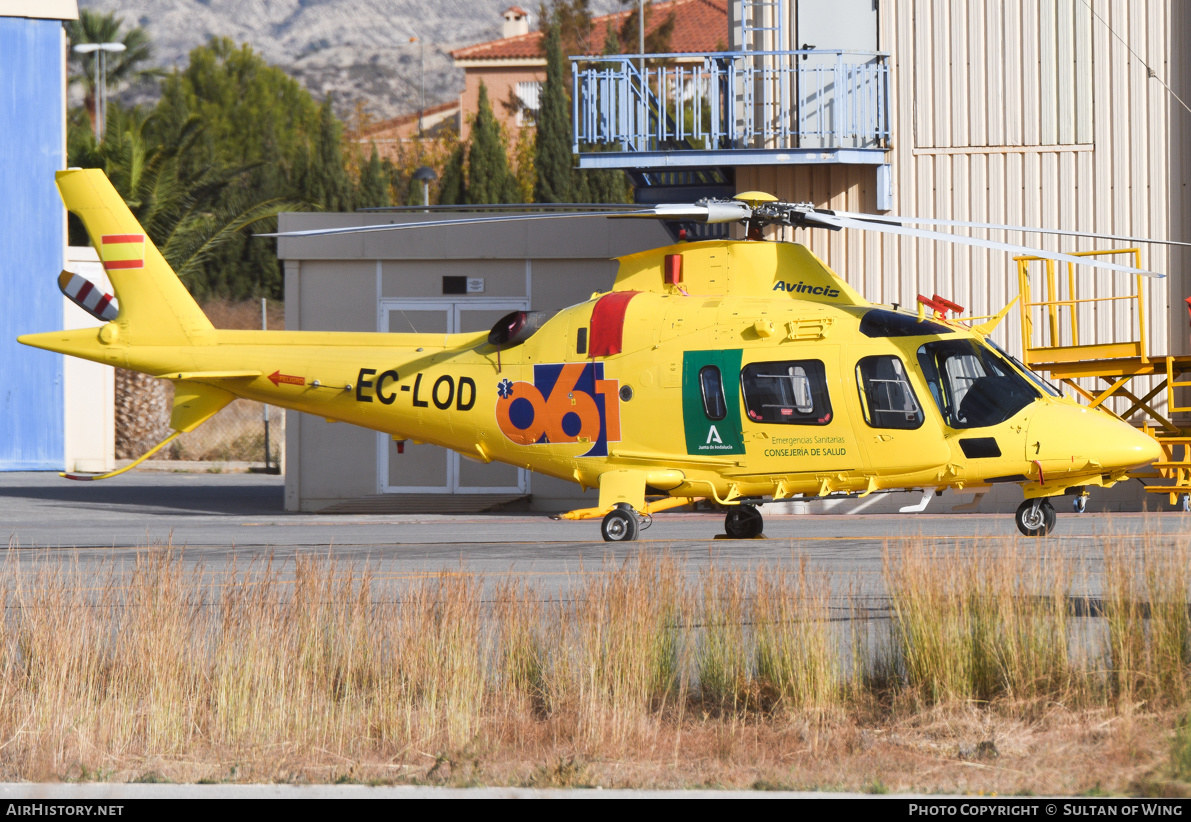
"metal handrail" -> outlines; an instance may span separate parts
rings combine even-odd
[[[711,149],[890,148],[888,53],[812,48],[808,50],[593,56],[572,57],[573,151],[611,147],[624,151]]]
[[[1101,358],[1139,357],[1144,361],[1147,357],[1147,336],[1144,285],[1140,276],[1135,276],[1135,293],[1123,295],[1118,294],[1089,298],[1076,297],[1079,285],[1073,263],[1067,263],[1066,287],[1068,298],[1062,299],[1054,260],[1030,256],[1014,257],[1018,267],[1023,351],[1023,361],[1028,365],[1051,361],[1065,352],[1089,348],[1089,344],[1080,341],[1079,315],[1076,309],[1077,305],[1100,302],[1129,301],[1136,303],[1138,335],[1137,340],[1090,344]],[[1040,261],[1044,263],[1042,284],[1046,291],[1045,299],[1032,300],[1029,263]],[[1134,267],[1141,268],[1140,248],[1072,252],[1072,256],[1095,257],[1132,254]],[[1043,340],[1034,345],[1034,320],[1032,311],[1035,307],[1043,310]],[[1071,345],[1062,344],[1060,307],[1067,307],[1071,336]],[[1092,356],[1086,349],[1083,356]]]

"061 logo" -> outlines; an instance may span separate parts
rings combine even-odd
[[[603,363],[535,364],[533,382],[502,380],[498,385],[496,417],[499,428],[508,439],[521,445],[591,442],[591,448],[581,456],[607,456],[607,443],[620,440],[618,381],[603,379]]]

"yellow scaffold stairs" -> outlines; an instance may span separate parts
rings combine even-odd
[[[1179,404],[1176,389],[1191,388],[1191,355],[1152,354],[1148,349],[1145,282],[1136,276],[1131,294],[1102,293],[1111,286],[1076,276],[1075,265],[1029,256],[1017,258],[1023,360],[1030,369],[1047,374],[1052,381],[1069,387],[1091,407],[1101,407],[1126,421],[1140,417],[1142,430],[1157,440],[1165,457],[1135,476],[1145,482],[1146,492],[1168,494],[1172,506],[1182,499],[1184,510],[1191,510],[1191,418],[1184,416],[1191,411],[1191,405]],[[1140,268],[1139,248],[1078,252],[1079,257],[1133,256],[1131,262]],[[1124,327],[1133,339],[1098,342],[1111,329],[1113,338],[1121,336]],[[1159,399],[1165,399],[1165,413],[1158,411]],[[1066,265],[1065,277],[1058,272],[1059,265]]]

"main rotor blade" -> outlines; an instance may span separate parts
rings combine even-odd
[[[1191,247],[1191,242],[1158,239],[1067,230],[965,221],[930,218],[906,217],[836,211],[832,210],[834,214],[853,219],[899,225],[932,225],[1012,231],[1067,236],[1098,238],[1115,241],[1133,243],[1159,244],[1175,246]]]
[[[620,211],[612,212],[604,211],[475,216],[416,222],[382,224],[367,226],[359,226],[266,233],[258,233],[253,236],[262,237],[291,238],[342,235],[387,231],[444,227],[463,225],[517,221],[559,219],[596,216],[655,216],[652,209],[646,209],[643,213],[636,211]]]
[[[852,228],[955,243],[1009,252],[1021,256],[1033,256],[1093,267],[1115,272],[1164,279],[1164,274],[1135,268],[1057,252],[1050,252],[1014,244],[991,241],[983,239],[921,229],[916,229],[875,220],[846,217],[839,212],[829,213],[818,210],[804,213],[809,224],[819,223],[824,227]]]
[[[736,222],[751,217],[752,209],[743,203],[711,202],[704,204],[665,204],[619,211],[600,211],[490,215],[481,215],[419,222],[399,223],[257,234],[253,236],[287,238],[344,235],[385,231],[518,221],[528,221],[597,216],[621,218],[649,218],[676,221],[682,220],[705,223]]]

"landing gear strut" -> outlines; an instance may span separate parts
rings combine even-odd
[[[751,539],[762,534],[764,525],[762,513],[754,505],[744,503],[730,509],[725,518],[725,531],[727,536],[732,539]]]
[[[1057,521],[1057,514],[1048,499],[1041,498],[1027,499],[1018,506],[1015,516],[1015,522],[1019,530],[1023,535],[1032,537],[1048,535],[1053,530]]]

